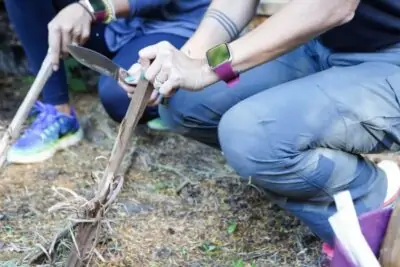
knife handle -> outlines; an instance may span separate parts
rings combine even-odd
[[[119,70],[119,79],[124,83],[129,86],[137,86],[138,81],[145,77],[139,77],[139,79],[136,77],[130,75],[125,69],[121,68]],[[168,98],[165,98],[163,95],[159,94],[157,98],[157,102],[164,105],[167,105],[168,101]],[[144,75],[143,73],[140,75]]]

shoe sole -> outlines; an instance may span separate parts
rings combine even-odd
[[[7,157],[7,161],[11,163],[22,164],[39,163],[47,160],[54,156],[58,151],[66,149],[70,147],[78,144],[84,137],[83,130],[79,129],[77,132],[72,135],[64,137],[58,141],[55,145],[45,150],[40,152],[33,155],[27,156],[25,157],[20,155],[16,156],[12,156],[12,155]]]

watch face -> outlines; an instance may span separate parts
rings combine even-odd
[[[206,56],[208,63],[210,67],[214,68],[223,63],[229,60],[230,60],[231,57],[227,44],[224,43],[216,46],[207,51]]]

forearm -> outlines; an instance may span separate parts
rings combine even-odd
[[[196,58],[200,58],[204,57],[206,51],[210,48],[218,44],[225,42],[229,42],[236,38],[253,17],[259,1],[257,0],[249,0],[245,1],[241,0],[213,0],[211,3],[199,26],[193,35],[181,49],[184,52],[190,56]]]
[[[116,15],[118,17],[128,17],[130,13],[130,1],[128,0],[111,0],[114,6]]]
[[[359,0],[316,0],[310,1],[294,0],[279,12],[268,19],[258,27],[241,38],[234,41],[229,45],[233,56],[233,60],[232,64],[235,71],[242,72],[258,65],[269,61],[291,50],[328,30],[351,20],[355,10],[359,4]]]

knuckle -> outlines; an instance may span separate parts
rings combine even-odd
[[[170,69],[172,69],[173,65],[171,60],[168,60],[164,62],[164,67]]]
[[[67,24],[63,24],[61,27],[61,28],[63,31],[67,31],[68,32],[72,30],[73,28],[71,25]]]
[[[154,79],[156,77],[152,77],[154,76],[151,72],[147,71],[144,76],[146,80],[148,80],[149,81]]]
[[[170,61],[166,61],[166,63],[165,61],[162,67],[162,70],[168,73],[172,70],[172,66],[173,67],[171,62]]]
[[[169,48],[170,47],[170,43],[167,41],[163,41],[159,42],[159,44],[160,47]]]
[[[162,49],[160,50],[159,51],[159,55],[163,57],[164,58],[170,57],[169,56],[173,53],[168,49]]]
[[[54,22],[50,22],[47,27],[48,27],[48,30],[51,31],[55,31],[59,30],[59,28],[57,24],[54,24]]]
[[[179,74],[175,72],[174,71],[171,75],[171,81],[172,79],[173,83],[178,84],[182,81],[182,76]]]
[[[89,38],[90,34],[86,32],[83,32],[81,35],[81,37],[85,40],[87,40]]]

